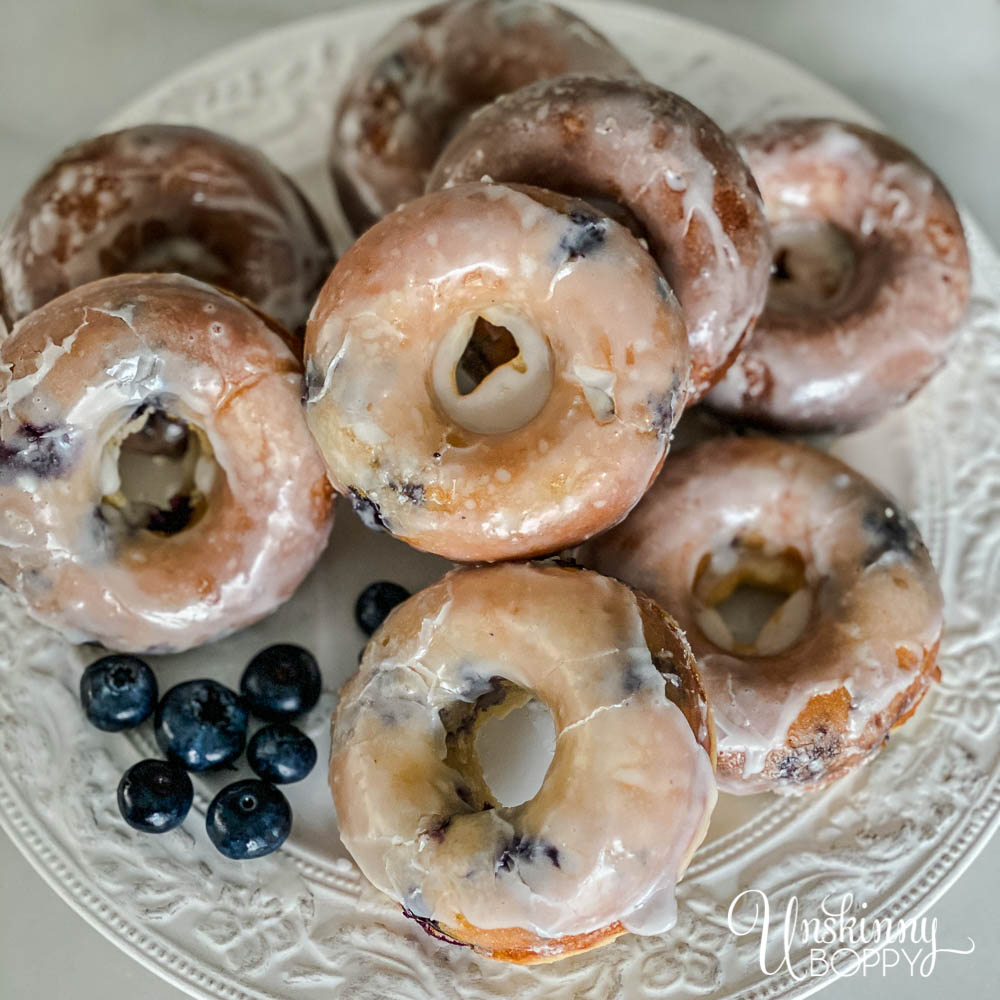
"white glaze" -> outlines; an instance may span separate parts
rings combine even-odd
[[[740,794],[766,790],[795,792],[802,786],[774,779],[790,728],[814,696],[847,689],[851,707],[842,737],[844,753],[875,750],[896,718],[883,714],[932,664],[942,627],[942,600],[936,573],[914,527],[882,491],[832,457],[804,447],[759,438],[713,439],[674,456],[643,501],[621,526],[591,545],[586,562],[651,594],[684,628],[697,658],[716,723],[720,753],[719,788]],[[792,621],[777,619],[758,656],[738,656],[714,640],[702,625],[707,607],[696,597],[695,582],[704,556],[728,552],[738,564],[734,539],[774,554],[791,547],[803,557],[809,604],[807,616],[803,597],[794,598],[785,605]],[[875,523],[897,520],[896,545],[868,563],[880,544]],[[805,623],[805,631],[789,648],[780,649],[786,631]],[[838,760],[811,761],[817,782]]]
[[[477,433],[496,434],[517,430],[535,418],[549,397],[552,385],[552,360],[548,342],[523,316],[513,310],[493,307],[462,317],[443,337],[435,353],[432,368],[432,386],[437,402],[460,426]],[[518,356],[493,371],[471,392],[462,396],[456,383],[457,366],[472,332],[477,316],[510,332],[518,346]]]
[[[259,152],[213,132],[186,126],[146,125],[96,137],[67,150],[30,187],[0,233],[0,273],[4,295],[0,310],[15,321],[60,293],[106,275],[126,271],[179,270],[236,291],[292,330],[302,327],[316,291],[332,264],[332,253],[322,228],[296,187]],[[159,235],[147,243],[146,227],[156,227]]]
[[[634,71],[630,63],[602,36],[572,14],[552,4],[535,0],[451,0],[428,7],[394,25],[362,58],[344,87],[337,109],[330,153],[331,168],[348,218],[358,232],[399,205],[422,194],[427,175],[446,140],[472,111],[500,95],[537,80],[576,70],[626,74]]]
[[[281,339],[246,306],[200,282],[176,276],[123,276],[92,283],[51,302],[18,324],[2,348],[4,370],[0,377],[0,426],[5,453],[0,468],[0,503],[9,514],[0,528],[0,577],[20,595],[34,616],[76,641],[95,640],[121,650],[179,650],[216,638],[265,616],[290,595],[323,550],[330,527],[330,498],[322,463],[300,414],[301,368]],[[144,531],[125,534],[97,517],[102,497],[118,492],[117,450],[143,404],[161,408],[201,430],[211,459],[192,471],[207,500],[204,516],[179,533],[165,537]],[[47,463],[24,427],[50,428],[42,443],[55,457]]]
[[[782,302],[780,290],[770,299],[751,340],[708,401],[717,409],[786,428],[805,430],[844,430],[863,425],[910,398],[945,362],[966,308],[970,284],[968,252],[958,214],[946,190],[926,166],[889,138],[855,125],[827,119],[794,119],[772,123],[737,138],[760,186],[778,249],[783,228],[795,230],[805,224],[832,223],[846,239],[831,241],[827,248],[833,269],[841,268],[845,241],[855,260],[842,286],[828,301],[811,307]]]
[[[675,94],[635,79],[613,79],[576,74],[539,82],[502,97],[475,113],[443,150],[428,181],[429,191],[489,175],[494,181],[532,184],[596,200],[595,204],[616,203],[629,212],[645,233],[652,251],[684,309],[692,352],[694,399],[700,398],[721,373],[765,303],[771,253],[761,199],[746,167],[732,143],[707,116]]]
[[[307,418],[325,456],[335,487],[354,498],[355,506],[411,544],[461,560],[491,560],[551,552],[577,542],[616,522],[635,504],[661,464],[686,391],[688,356],[680,310],[654,265],[627,231],[577,201],[493,185],[474,184],[421,198],[397,211],[363,236],[340,262],[324,289],[307,331]],[[477,315],[508,320],[522,350],[523,380],[513,361],[494,371],[468,396],[454,399],[448,363],[457,361],[469,328]],[[512,408],[502,396],[527,379],[524,410]],[[581,256],[566,250],[580,236],[595,243]],[[537,263],[527,276],[518,264],[525,254]]]
[[[464,921],[479,929],[523,928],[545,940],[590,932],[621,922],[627,929],[648,934],[665,932],[674,922],[674,886],[704,835],[716,795],[711,761],[679,708],[668,697],[647,645],[636,595],[619,583],[585,571],[511,564],[484,569],[457,570],[395,610],[367,647],[359,672],[343,690],[333,730],[331,778],[341,837],[368,879],[415,915],[454,928]],[[456,792],[468,778],[445,763],[446,732],[440,711],[461,702],[473,703],[499,676],[531,692],[551,710],[556,729],[556,752],[537,795],[519,806],[476,811]],[[516,837],[537,846],[505,864],[498,861]]]

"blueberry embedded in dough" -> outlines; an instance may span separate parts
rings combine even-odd
[[[558,248],[568,262],[587,257],[601,249],[607,240],[608,220],[598,215],[576,210],[569,213],[570,224],[566,231],[560,238]]]
[[[348,495],[353,509],[365,526],[371,530],[379,531],[385,530],[391,533],[391,529],[385,520],[378,504],[355,487],[348,487]]]
[[[516,834],[502,849],[495,862],[494,868],[497,874],[512,871],[517,865],[525,863],[533,863],[546,860],[557,869],[561,868],[559,850],[554,844]]]
[[[668,392],[660,396],[652,398],[648,401],[648,406],[651,416],[652,425],[660,439],[669,439],[681,411],[680,401],[683,387],[680,379],[675,376]]]
[[[449,740],[470,736],[485,712],[503,704],[516,693],[516,686],[498,675],[485,678],[473,676],[457,693],[457,700],[441,708],[438,714]]]
[[[634,664],[629,663],[622,675],[622,688],[626,695],[632,695],[643,688],[643,678],[641,673]]]
[[[76,439],[72,429],[66,426],[23,424],[11,436],[0,441],[0,481],[8,481],[26,473],[42,479],[60,478],[68,473],[76,460],[78,448]]]
[[[400,495],[401,499],[418,505],[424,503],[425,492],[425,488],[423,484],[414,482],[407,482],[400,484],[393,482],[389,482],[389,488]]]
[[[870,510],[863,517],[863,526],[873,540],[872,545],[863,557],[863,564],[866,568],[876,563],[885,555],[890,553],[911,558],[923,547],[919,532],[913,521],[894,505],[888,504],[883,507]]]
[[[653,427],[659,437],[668,438],[674,425],[674,397],[672,393],[650,402],[650,407]]]
[[[444,840],[446,833],[452,822],[453,817],[449,816],[436,819],[427,829],[426,834],[430,839],[439,844]]]
[[[816,728],[810,741],[802,746],[788,749],[780,758],[775,769],[775,776],[778,781],[799,784],[813,783],[821,779],[830,762],[835,761],[842,751],[842,742],[836,733],[831,733],[824,725]]]

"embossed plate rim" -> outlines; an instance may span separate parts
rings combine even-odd
[[[44,820],[28,805],[12,780],[0,768],[0,823],[38,872],[71,906],[118,946],[179,987],[194,994],[224,997],[283,996],[295,991],[295,986],[278,993],[250,989],[167,943],[139,922],[123,919],[100,893],[90,889],[75,863],[54,837],[45,838]],[[351,30],[362,29],[367,33],[376,18],[385,22],[420,4],[394,3],[347,8],[292,23],[248,38],[219,51],[170,76],[115,117],[114,124],[141,116],[144,110],[162,105],[181,88],[205,88],[232,80],[236,66],[252,63],[254,55],[283,49],[306,48],[313,34],[329,39],[340,29],[351,39]],[[948,850],[901,885],[892,900],[892,907],[916,915],[932,904],[970,864],[1000,823],[1000,784],[995,783],[977,799],[972,822],[948,831]],[[626,3],[600,3],[590,0],[573,4],[600,27],[609,25],[618,10],[626,19],[645,20],[658,30],[667,31],[680,27],[704,40],[706,49],[735,47],[789,79],[789,86],[800,85],[826,95],[857,119],[871,121],[871,115],[792,63],[761,48],[715,29],[657,10]],[[741,995],[758,997],[801,996],[824,985],[826,980],[794,985],[786,975],[758,983]],[[974,223],[969,234],[991,267],[995,288],[1000,288],[1000,262]],[[312,865],[307,855],[289,851],[297,867],[312,879],[320,873],[307,870]],[[708,860],[738,844],[726,836],[710,846]],[[800,807],[779,803],[768,808],[768,817],[787,809],[796,813]]]

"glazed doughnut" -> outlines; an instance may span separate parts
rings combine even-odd
[[[551,4],[534,0],[450,0],[427,8],[401,21],[379,40],[352,73],[337,106],[329,163],[341,204],[350,223],[358,233],[397,206],[422,194],[428,172],[449,137],[471,112],[498,96],[534,81],[576,70],[622,74],[635,72],[631,65],[607,40],[575,16]]]
[[[719,741],[719,787],[726,792],[793,792],[816,788],[844,775],[871,757],[886,740],[890,729],[907,719],[939,674],[936,658],[942,627],[942,595],[934,569],[916,527],[885,493],[835,458],[800,445],[759,438],[714,439],[673,456],[655,486],[623,525],[594,543],[585,558],[589,564],[645,590],[675,617],[691,642],[714,715]],[[772,590],[783,600],[755,638],[732,631],[717,608],[745,584]]]
[[[437,938],[468,945],[491,958],[521,964],[547,962],[606,943],[626,931],[649,935],[666,931],[675,921],[675,886],[705,834],[716,797],[711,723],[689,648],[675,623],[651,601],[615,581],[584,570],[548,565],[507,564],[455,571],[396,608],[368,644],[358,673],[343,688],[333,725],[330,778],[341,838],[365,875]],[[536,795],[517,806],[497,802],[484,778],[475,742],[477,728],[489,716],[502,716],[535,698],[549,709],[556,729],[555,753]]]
[[[639,236],[643,236],[685,311],[692,356],[692,401],[699,399],[724,372],[764,304],[771,258],[767,226],[756,185],[734,145],[710,118],[679,96],[640,80],[574,76],[537,83],[502,97],[473,116],[443,151],[427,184],[430,190],[488,176],[495,181],[531,184],[583,198],[606,210],[614,204]]]
[[[775,268],[766,307],[746,348],[708,401],[716,410],[774,427],[798,431],[847,430],[862,426],[909,399],[944,363],[967,306],[970,286],[969,257],[957,208],[936,176],[910,152],[886,137],[861,126],[827,119],[788,119],[736,136],[762,191],[775,247]]]
[[[212,640],[264,617],[290,596],[322,552],[330,529],[332,496],[321,460],[301,415],[301,364],[263,318],[238,300],[196,280],[176,275],[124,275],[90,283],[47,303],[17,325],[0,351],[0,578],[23,598],[31,615],[75,641],[95,641],[124,652],[173,652]],[[161,460],[136,467],[136,455],[154,449]],[[162,501],[150,465],[167,479]]]
[[[365,233],[338,264],[321,293],[306,331],[307,421],[325,457],[335,489],[348,496],[369,527],[382,527],[416,547],[460,561],[491,561],[556,552],[616,523],[633,507],[661,466],[685,397],[689,362],[682,314],[662,275],[627,230],[580,202],[549,192],[472,183],[410,202]]]
[[[334,263],[329,241],[317,217],[296,186],[261,153],[224,136],[192,126],[143,125],[89,139],[63,153],[30,187],[0,233],[0,312],[9,325],[65,291],[99,278],[127,272],[180,272],[220,286],[248,299],[291,330],[302,329],[316,293]]]

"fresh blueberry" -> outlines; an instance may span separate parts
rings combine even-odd
[[[247,760],[252,770],[262,779],[277,784],[293,783],[304,779],[311,771],[317,761],[317,750],[312,740],[299,729],[286,723],[275,723],[262,728],[251,738],[247,750]]]
[[[293,644],[278,644],[264,649],[253,657],[243,674],[240,687],[244,699],[252,714],[269,721],[289,721],[315,707],[321,692],[321,676],[316,659],[306,650]]]
[[[193,800],[193,786],[188,774],[176,764],[156,759],[146,759],[137,763],[127,770],[120,781],[117,794],[119,809],[126,822],[135,829],[151,833],[162,833],[173,829],[182,823],[187,815]]]
[[[111,654],[91,663],[83,673],[80,683],[80,698],[86,716],[93,725],[104,731],[117,732],[137,726],[152,714],[157,702],[158,692],[156,679],[150,668],[144,661],[129,655]]]
[[[211,802],[206,817],[206,829],[214,845],[225,856],[237,860],[257,858],[269,854],[280,847],[290,833],[292,818],[290,805],[281,791],[264,781],[249,779],[235,782],[222,789]]]
[[[373,634],[392,610],[410,596],[410,592],[398,584],[386,581],[378,581],[365,588],[358,597],[355,607],[356,622],[367,635]]]
[[[234,692],[213,680],[201,679],[178,684],[166,693],[157,708],[155,719],[155,735],[159,747],[168,758],[175,760],[191,771],[203,771],[223,766],[239,756],[245,746],[248,714],[240,699]]]

